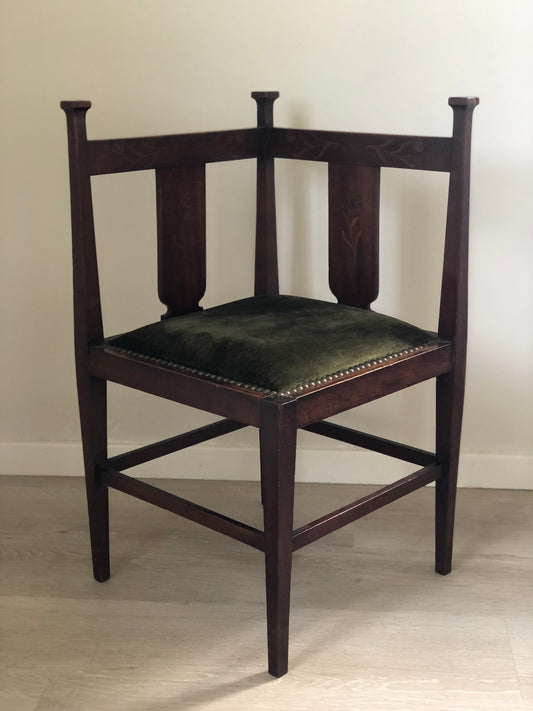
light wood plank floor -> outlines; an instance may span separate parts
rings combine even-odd
[[[112,491],[112,579],[98,585],[91,578],[83,483],[79,478],[0,478],[2,546],[0,676],[0,708],[4,711],[177,711],[184,709],[243,711],[297,710],[462,711],[522,711],[533,709],[533,492],[472,490],[459,491],[454,573],[444,578],[433,573],[433,490],[421,490],[295,554],[292,593],[290,672],[279,681],[266,674],[266,639],[262,556],[258,551]],[[261,527],[257,483],[166,481],[160,483],[176,493]],[[368,492],[371,487],[304,484],[297,486],[297,521],[298,525]]]

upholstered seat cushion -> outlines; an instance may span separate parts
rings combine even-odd
[[[251,387],[277,392],[289,392],[353,368],[366,366],[379,359],[395,356],[436,343],[436,335],[393,318],[367,310],[316,300],[291,296],[257,296],[192,313],[167,319],[109,339],[106,345],[128,353],[151,358]]]

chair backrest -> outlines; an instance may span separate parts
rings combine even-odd
[[[206,285],[205,208],[205,167],[207,163],[257,158],[257,196],[255,294],[277,294],[278,288],[274,170],[274,158],[280,158],[328,162],[329,176],[329,285],[338,302],[367,309],[378,296],[380,168],[385,167],[449,172],[450,177],[439,327],[439,336],[462,340],[466,333],[466,319],[470,142],[472,114],[478,98],[449,98],[454,116],[452,137],[428,137],[288,129],[273,127],[273,105],[278,92],[253,92],[258,114],[257,128],[193,134],[106,140],[87,140],[85,121],[89,101],[67,101],[60,103],[67,116],[71,187],[76,335],[87,344],[98,342],[103,338],[90,179],[94,175],[153,169],[156,175],[159,298],[167,308],[166,317],[198,310]]]

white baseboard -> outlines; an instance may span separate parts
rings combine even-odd
[[[130,471],[136,476],[192,479],[259,480],[259,458],[257,450],[249,447],[227,447],[208,444],[194,447],[154,461]],[[386,484],[413,471],[412,465],[361,450],[300,449],[297,458],[297,481],[309,482]],[[76,443],[0,443],[0,475],[82,476],[83,471],[81,446]],[[472,488],[533,489],[533,456],[522,456],[466,453],[461,456],[459,486]],[[110,445],[110,456],[137,447],[139,443],[119,443]]]

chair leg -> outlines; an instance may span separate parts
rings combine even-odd
[[[442,476],[436,483],[436,557],[435,566],[436,572],[446,576],[451,570],[458,466],[464,394],[464,375],[456,372],[437,377],[436,403],[437,410],[436,449],[437,455],[443,466]]]
[[[89,521],[94,578],[101,583],[110,578],[108,486],[100,481],[97,475],[96,465],[107,458],[107,398],[106,381],[90,377],[85,382],[79,384],[79,395],[80,415]]]
[[[260,431],[261,473],[264,513],[268,657],[269,673],[276,677],[282,676],[287,672],[288,664],[290,589],[292,558],[292,538],[296,441],[297,430],[295,424],[293,403],[290,403],[284,407],[271,403],[265,403]]]

